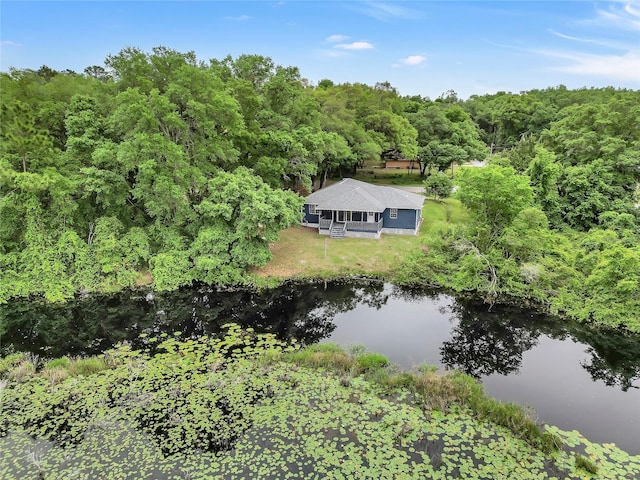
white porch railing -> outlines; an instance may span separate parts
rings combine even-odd
[[[353,221],[346,222],[346,226],[347,230],[351,230],[367,232],[377,232],[381,230],[382,226],[382,219],[377,222],[373,222]]]
[[[318,226],[320,230],[329,230],[333,228],[334,224],[338,223],[342,224],[347,231],[374,232],[379,232],[382,228],[382,219],[376,222],[354,221],[340,222],[336,222],[331,219],[319,219],[319,224]]]

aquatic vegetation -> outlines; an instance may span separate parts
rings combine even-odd
[[[354,356],[331,344],[298,350],[272,337],[229,326],[225,337],[180,340],[179,336],[149,339],[155,351],[134,351],[125,344],[95,359],[101,370],[80,375],[69,372],[78,360],[50,362],[24,376],[14,376],[10,367],[2,373],[2,421],[0,425],[0,479],[42,478],[188,479],[211,478],[431,478],[436,479],[583,478],[591,462],[598,470],[598,478],[636,478],[640,472],[640,456],[631,456],[611,445],[592,444],[575,432],[563,432],[550,426],[544,433],[565,447],[552,453],[531,436],[523,435],[519,407],[490,402],[479,385],[469,377],[456,373],[442,376],[427,368],[415,373],[397,372],[376,355],[359,352]],[[51,382],[51,372],[68,372],[55,382]],[[24,359],[17,360],[12,369],[20,369]],[[365,371],[358,358],[367,358]]]
[[[598,473],[598,467],[594,462],[580,454],[576,454],[575,459],[575,464],[577,468],[581,468],[590,473],[594,474],[594,475]]]
[[[355,360],[357,365],[364,370],[378,369],[384,367],[389,364],[388,359],[384,356],[379,354],[373,353],[364,353],[364,354],[357,356]]]

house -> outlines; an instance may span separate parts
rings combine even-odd
[[[388,186],[378,186],[348,178],[338,183],[331,185],[313,193],[308,196],[303,207],[302,225],[318,228],[320,234],[329,235],[333,238],[354,237],[379,238],[381,234],[417,234],[422,218],[423,196]]]
[[[383,168],[390,170],[395,169],[395,170],[399,169],[403,169],[412,170],[421,168],[416,160],[386,160],[384,164]]]

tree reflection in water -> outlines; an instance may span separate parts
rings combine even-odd
[[[441,348],[442,363],[448,367],[457,369],[477,378],[494,374],[508,375],[519,372],[524,352],[535,347],[541,334],[557,340],[572,340],[585,346],[590,358],[580,363],[588,371],[594,381],[600,380],[609,386],[617,386],[625,392],[630,388],[640,388],[640,337],[627,335],[618,331],[607,329],[595,329],[586,325],[560,320],[556,318],[506,307],[495,307],[490,311],[480,303],[466,300],[457,300],[450,308],[451,319],[455,324],[451,331],[452,339],[444,342]]]
[[[224,324],[232,322],[283,338],[295,338],[303,344],[313,344],[329,336],[337,326],[332,321],[338,313],[354,310],[363,305],[381,310],[391,297],[405,302],[430,304],[441,294],[437,292],[386,286],[374,281],[290,283],[277,288],[258,292],[249,290],[220,291],[203,285],[168,293],[123,292],[115,295],[94,295],[63,304],[46,304],[35,300],[16,299],[0,307],[0,355],[14,351],[29,351],[48,357],[99,353],[122,341],[131,342],[134,347],[143,347],[149,336],[179,331],[186,337],[218,334]],[[488,313],[486,305],[472,301],[451,299],[448,314],[452,319],[451,339],[443,343],[440,350],[443,364],[477,377],[495,374],[516,374],[521,367],[523,354],[537,344],[541,335],[560,340],[569,339],[584,344],[590,358],[581,363],[594,379],[625,390],[638,387],[640,380],[640,336],[626,336],[620,332],[599,330],[550,317],[512,308],[495,308]],[[389,320],[395,320],[398,313],[389,308]]]
[[[379,309],[387,301],[382,282],[364,281],[360,282],[326,282],[286,284],[277,288],[263,291],[241,290],[217,290],[204,285],[172,292],[149,294],[134,292],[124,292],[112,295],[94,295],[63,304],[49,304],[33,300],[17,299],[0,307],[1,355],[13,351],[28,351],[51,357],[66,355],[85,355],[99,353],[122,341],[131,342],[134,347],[142,347],[154,334],[180,332],[185,337],[219,334],[224,324],[233,323],[252,328],[261,333],[274,333],[280,338],[295,338],[303,344],[313,344],[328,336],[336,327],[332,320],[338,313],[354,309],[362,303]]]
[[[590,355],[590,359],[581,363],[582,367],[586,369],[594,379],[602,380],[607,386],[619,386],[624,392],[631,388],[640,389],[640,342],[638,338],[625,336],[617,332],[590,329],[584,326],[575,326],[573,335],[576,340],[587,345],[587,351]]]
[[[506,375],[518,372],[522,362],[522,354],[537,344],[540,333],[535,320],[525,323],[524,315],[518,316],[497,310],[487,311],[486,306],[460,301],[451,305],[452,320],[458,321],[451,331],[452,339],[444,342],[441,348],[442,363],[450,368],[459,370],[478,378],[496,373]]]

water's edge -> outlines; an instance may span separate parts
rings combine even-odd
[[[533,405],[542,421],[570,430],[576,428],[596,442],[614,442],[631,453],[640,453],[636,432],[640,429],[640,338],[613,331],[592,328],[514,306],[496,305],[489,311],[487,305],[469,298],[454,298],[442,291],[400,287],[377,281],[359,279],[350,281],[288,282],[274,289],[253,290],[231,289],[220,290],[202,285],[174,292],[160,293],[138,290],[106,295],[88,295],[60,305],[20,299],[0,306],[1,354],[16,350],[31,351],[45,357],[97,354],[122,341],[128,341],[135,347],[143,347],[146,340],[139,335],[180,331],[185,337],[218,334],[225,323],[231,322],[285,338],[295,338],[305,345],[330,340],[345,345],[362,344],[368,349],[385,355],[404,369],[429,362],[444,369],[456,368],[481,379],[490,394],[498,399]]]

